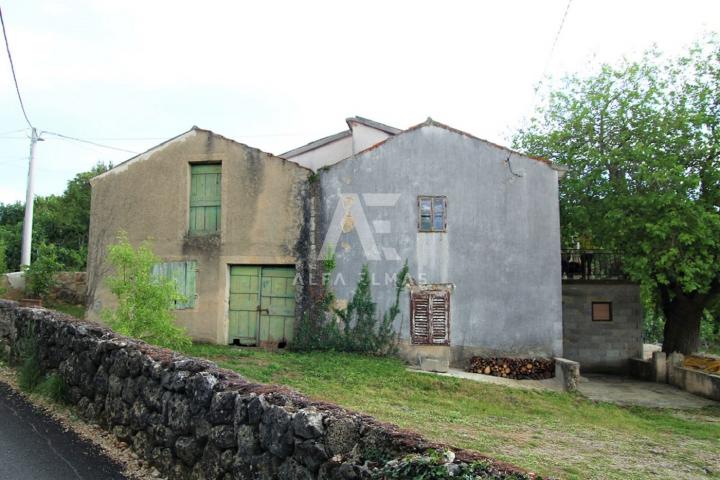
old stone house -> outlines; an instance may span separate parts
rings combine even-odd
[[[102,309],[113,305],[114,300],[105,282],[110,270],[107,259],[107,247],[116,240],[118,232],[125,231],[131,244],[151,240],[154,252],[164,260],[156,269],[158,274],[173,277],[187,301],[176,306],[176,320],[194,339],[215,343],[257,343],[258,339],[274,344],[291,341],[295,319],[302,302],[302,291],[295,288],[295,277],[301,278],[307,266],[303,255],[306,236],[306,209],[309,170],[294,163],[225,138],[210,131],[194,128],[126,161],[91,181],[92,192],[88,268],[89,318],[97,319]]]
[[[562,350],[560,238],[559,229],[558,179],[562,172],[547,160],[529,157],[428,119],[425,123],[412,127],[331,166],[320,173],[323,227],[326,234],[325,248],[334,248],[337,260],[335,287],[339,299],[350,298],[363,263],[368,265],[374,279],[373,293],[381,311],[393,302],[392,279],[407,259],[412,280],[407,297],[401,303],[402,313],[396,322],[404,356],[414,362],[430,359],[460,363],[471,355],[506,356],[560,356]]]
[[[611,290],[562,280],[559,222],[558,182],[564,170],[545,159],[529,157],[434,121],[401,130],[360,117],[347,118],[348,129],[275,157],[197,127],[173,138],[93,179],[88,280],[91,319],[114,302],[104,281],[110,271],[105,254],[121,229],[135,245],[149,238],[162,261],[155,273],[174,278],[187,301],[176,305],[176,319],[197,340],[223,344],[283,346],[293,341],[294,325],[308,307],[308,288],[319,281],[318,258],[333,250],[338,264],[331,280],[340,305],[352,297],[362,266],[367,264],[373,279],[372,293],[381,313],[392,304],[394,277],[407,260],[411,280],[400,301],[401,312],[395,323],[403,356],[413,363],[463,364],[469,356],[563,356],[617,368],[638,350],[638,301],[631,288]],[[614,307],[616,322],[604,319]]]

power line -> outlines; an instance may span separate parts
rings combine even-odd
[[[19,129],[10,131],[0,132],[0,135],[3,136],[18,133],[23,132],[27,129],[25,128],[21,128],[23,129]]]
[[[568,1],[557,32],[552,45],[543,70],[543,78],[548,70],[549,64],[554,52],[567,17],[572,1],[573,0],[568,0]]]
[[[0,7],[0,24],[2,25],[3,35],[6,47],[8,57],[17,94],[21,109],[24,117],[28,125],[32,128],[34,128],[27,115],[22,98],[20,92],[16,76],[14,65],[12,58],[8,40],[5,26],[2,14],[2,11]]]
[[[41,133],[55,136],[64,139],[84,143],[89,144],[100,147],[114,150],[132,154],[137,154],[138,152],[112,146],[99,143],[84,139],[69,136],[58,133],[48,131],[44,131]]]

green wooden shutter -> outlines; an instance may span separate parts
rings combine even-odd
[[[220,230],[221,196],[221,164],[204,165],[191,165],[191,184],[189,229],[191,233],[202,234],[213,233]]]
[[[184,297],[185,300],[175,301],[175,309],[187,309],[195,307],[196,287],[196,275],[197,265],[195,261],[185,261],[181,262],[174,262],[160,263],[153,266],[153,275],[166,278],[174,281],[178,293]]]

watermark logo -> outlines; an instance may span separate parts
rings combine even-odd
[[[367,260],[378,261],[383,260],[398,261],[402,260],[394,247],[379,246],[375,235],[382,235],[391,233],[391,222],[387,220],[374,220],[371,227],[360,199],[360,195],[356,193],[341,194],[334,212],[319,255],[319,259],[327,259],[328,252],[336,252],[342,234],[356,234]],[[366,193],[361,196],[366,208],[394,207],[397,203],[401,194],[397,193]]]

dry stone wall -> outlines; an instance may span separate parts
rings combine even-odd
[[[21,339],[33,338],[43,370],[59,372],[66,384],[68,398],[82,417],[111,431],[171,479],[344,479],[383,478],[381,471],[386,465],[396,466],[409,454],[447,449],[411,433],[329,404],[314,402],[286,388],[250,383],[232,371],[220,369],[212,362],[187,357],[120,336],[99,325],[81,322],[50,310],[19,307],[16,303],[0,300],[0,353],[18,360]],[[481,458],[477,455],[457,450],[448,454],[447,466],[449,473]],[[496,463],[487,468],[500,479],[519,472],[514,467]]]

